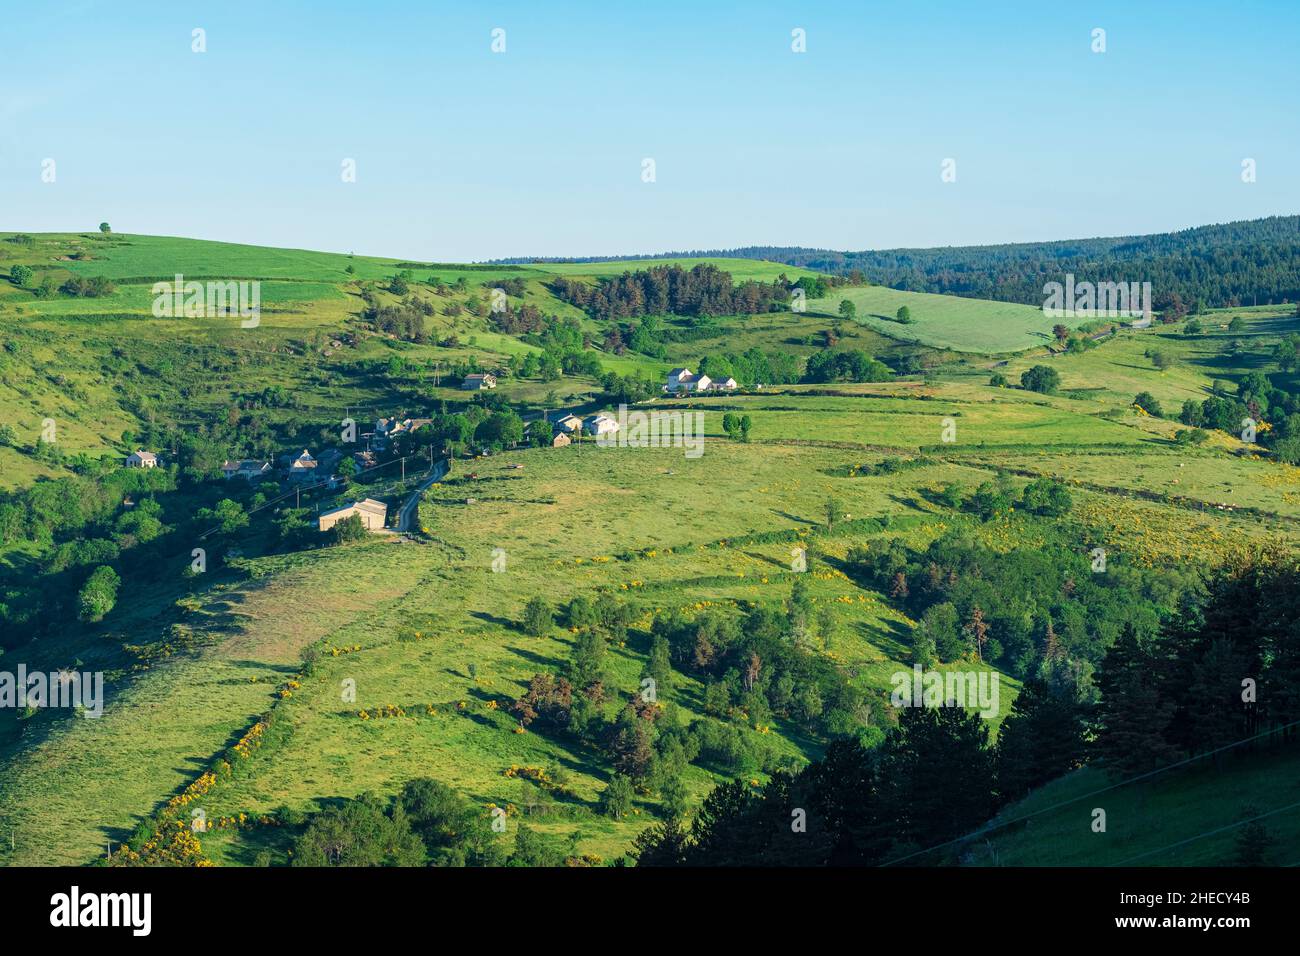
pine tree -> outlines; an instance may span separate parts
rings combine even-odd
[[[1231,865],[1245,867],[1261,867],[1271,865],[1273,847],[1276,841],[1261,821],[1253,820],[1241,827],[1235,840],[1235,856]],[[1252,805],[1243,810],[1243,817],[1247,819],[1259,815],[1261,811]]]
[[[1128,624],[1105,657],[1094,680],[1100,694],[1097,735],[1094,746],[1098,755],[1112,772],[1128,777],[1177,760],[1180,752],[1167,740],[1175,707],[1165,696],[1160,685],[1156,658],[1139,640],[1133,626]]]
[[[643,831],[634,840],[633,856],[637,866],[680,866],[685,864],[688,845],[687,832],[679,817],[673,817]]]
[[[1025,682],[999,732],[996,752],[999,794],[1003,801],[1019,799],[1032,789],[1079,766],[1085,755],[1082,710],[1069,688],[1053,687],[1041,679],[1032,679]]]
[[[888,854],[904,846],[923,847],[957,837],[984,824],[995,808],[995,766],[988,745],[988,722],[975,713],[958,707],[905,707],[896,726],[886,738],[875,778],[880,802],[875,833],[879,850]]]

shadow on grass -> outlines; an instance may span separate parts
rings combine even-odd
[[[511,619],[492,614],[488,612],[478,611],[471,611],[468,616],[508,630],[517,632],[519,628],[518,622]]]
[[[532,650],[515,645],[507,645],[506,649],[523,659],[541,667],[559,668],[563,666],[564,662],[561,658],[542,654]]]
[[[854,628],[862,638],[882,651],[891,659],[905,662],[911,660],[912,651],[911,630],[901,622],[889,620],[875,625],[864,622],[855,622]]]
[[[791,514],[780,510],[773,509],[772,513],[789,521],[814,527],[821,526],[818,521]]]

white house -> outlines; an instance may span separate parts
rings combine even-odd
[[[663,389],[666,393],[703,392],[713,390],[731,390],[736,388],[737,384],[734,379],[728,378],[725,382],[715,383],[706,374],[695,375],[689,368],[678,368],[670,371]]]
[[[288,477],[293,480],[302,480],[314,476],[318,463],[306,448],[301,453],[290,460],[287,470]]]
[[[669,392],[689,391],[696,377],[689,368],[677,368],[671,370],[668,375],[664,391]]]
[[[412,432],[422,427],[432,424],[432,418],[409,418],[400,419],[394,418],[382,418],[377,420],[374,433],[377,438],[383,438],[407,432]]]
[[[461,390],[481,390],[494,389],[497,384],[496,377],[490,373],[474,373],[465,376],[460,386]]]
[[[553,425],[555,430],[570,434],[578,430],[582,427],[582,419],[571,413],[564,413],[562,416],[554,420]]]
[[[364,527],[370,532],[383,531],[386,522],[387,504],[373,499],[365,498],[322,513],[318,516],[318,526],[320,531],[328,530],[338,523],[354,514],[359,516]]]
[[[138,450],[125,458],[125,467],[150,468],[157,467],[159,463],[157,456],[153,453],[142,450]]]
[[[594,414],[583,421],[584,430],[589,434],[596,437],[617,432],[620,426],[617,420],[606,415],[600,414]]]

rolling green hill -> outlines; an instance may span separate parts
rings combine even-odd
[[[809,310],[825,316],[837,316],[840,301],[849,300],[856,308],[856,320],[885,335],[930,346],[965,352],[994,353],[1015,352],[1048,344],[1052,339],[1051,329],[1060,320],[1046,317],[1042,309],[1027,305],[896,290],[881,285],[832,290],[826,298],[810,300]],[[910,311],[913,324],[901,324],[896,318],[899,308],[906,306]]]
[[[0,860],[12,864],[95,862],[170,805],[171,825],[197,807],[220,826],[198,837],[202,858],[223,864],[286,863],[305,815],[368,791],[389,797],[410,779],[430,775],[451,786],[483,816],[505,807],[510,835],[523,823],[564,844],[571,860],[618,860],[679,796],[693,810],[716,784],[739,777],[752,789],[820,757],[839,736],[877,743],[899,720],[888,700],[892,674],[910,669],[919,640],[905,590],[864,578],[861,558],[899,546],[921,554],[935,542],[985,557],[1047,552],[1080,562],[1099,541],[1151,608],[1171,614],[1190,576],[1246,549],[1300,540],[1300,471],[1219,430],[1193,445],[1177,440],[1181,402],[1209,398],[1262,367],[1276,375],[1273,349],[1300,324],[1283,309],[1242,310],[1244,329],[1228,334],[1229,314],[1204,316],[1199,334],[1177,326],[1125,331],[1081,352],[1046,356],[1039,310],[869,287],[833,289],[808,312],[723,317],[667,344],[664,358],[601,350],[602,324],[550,294],[548,275],[600,278],[643,262],[489,267],[425,264],[154,237],[41,234],[29,246],[4,237],[0,272],[29,263],[42,278],[110,276],[117,287],[105,297],[44,296],[0,281],[0,424],[13,432],[0,451],[0,507],[53,508],[54,488],[63,525],[48,535],[11,531],[0,548],[0,608],[20,609],[26,584],[44,582],[53,614],[76,595],[89,569],[66,547],[86,538],[113,541],[124,577],[116,606],[99,622],[75,617],[33,643],[7,631],[3,667],[104,669],[109,703],[98,721],[52,711],[0,715],[0,836]],[[898,333],[920,339],[918,371],[883,382],[799,384],[677,398],[654,395],[638,409],[702,415],[703,454],[659,447],[518,448],[462,459],[421,497],[417,532],[333,545],[309,521],[352,490],[305,494],[305,533],[285,532],[292,496],[210,477],[222,457],[338,447],[341,417],[461,414],[482,400],[447,381],[456,362],[494,368],[544,347],[468,311],[491,281],[523,279],[516,301],[579,324],[602,370],[658,378],[668,366],[755,347],[804,359],[822,349],[842,297],[858,305],[837,346],[893,357]],[[657,741],[707,729],[703,749],[680,767],[680,793],[647,776],[619,815],[602,806],[616,768],[610,735],[524,721],[515,707],[539,673],[570,673],[587,633],[569,602],[602,595],[625,616],[603,652],[604,679],[586,718],[613,728],[656,662],[657,639],[706,636],[662,681]],[[1174,777],[1133,805],[1114,803],[1111,856],[1073,844],[1074,816],[1045,814],[1032,826],[1000,831],[988,862],[1112,861],[1187,838],[1213,815],[1188,811],[1223,786],[1205,774]],[[263,279],[263,322],[251,330],[223,320],[153,318],[149,285],[173,275]],[[545,410],[615,411],[604,384],[588,371],[552,378],[504,373],[492,400],[533,416]],[[124,455],[143,434],[195,439],[195,450],[158,490],[124,491],[97,457]],[[409,268],[415,297],[433,304],[422,341],[407,341],[363,319],[364,295],[396,307],[390,277]],[[1051,521],[1018,505],[984,521],[962,502],[984,485],[1015,495],[1042,478],[1069,490],[1071,509]],[[759,628],[766,613],[791,631],[771,660],[699,664],[732,621]],[[213,570],[187,575],[202,512],[228,497],[249,521],[204,538]],[[1058,370],[1062,387],[1052,395],[988,384],[995,368],[1010,379],[1043,362]],[[1088,768],[1049,784],[1020,808],[1026,812],[1089,792],[1096,774]],[[1005,689],[992,729],[1013,705],[1025,668],[1009,653],[997,657]],[[780,661],[792,661],[779,709],[750,693]],[[406,477],[357,486],[399,505],[428,459]],[[1283,797],[1292,771],[1284,761],[1263,786],[1261,802]],[[734,278],[772,279],[789,267],[747,261]],[[539,597],[555,612],[551,625],[530,629],[526,607]],[[1132,407],[1139,390],[1165,402],[1168,419]],[[143,534],[143,499],[159,503],[157,537]],[[46,418],[57,423],[57,455],[37,442]],[[940,669],[991,669],[968,653]],[[725,427],[726,416],[749,416],[743,441]],[[890,317],[906,303],[917,322],[901,327]],[[97,517],[75,525],[76,498]],[[1031,349],[994,365],[987,355]]]

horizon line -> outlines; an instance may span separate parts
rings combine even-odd
[[[109,232],[113,236],[173,239],[245,246],[286,251],[307,252],[417,263],[423,265],[502,265],[535,263],[576,264],[610,261],[685,258],[728,258],[728,254],[748,250],[767,249],[856,255],[876,253],[995,248],[1106,240],[1134,240],[1153,236],[1172,235],[1237,224],[1258,223],[1273,219],[1300,219],[1300,213],[1275,213],[1265,216],[1205,223],[1153,232],[1019,240],[1015,241],[918,246],[865,247],[857,249],[773,243],[753,243],[717,248],[615,254],[506,256],[457,262],[388,254],[359,253],[339,250],[263,244],[244,240],[216,239],[193,235],[175,235],[146,232]],[[27,232],[21,229],[4,229],[2,234],[39,236],[88,235],[97,232],[95,228]]]

